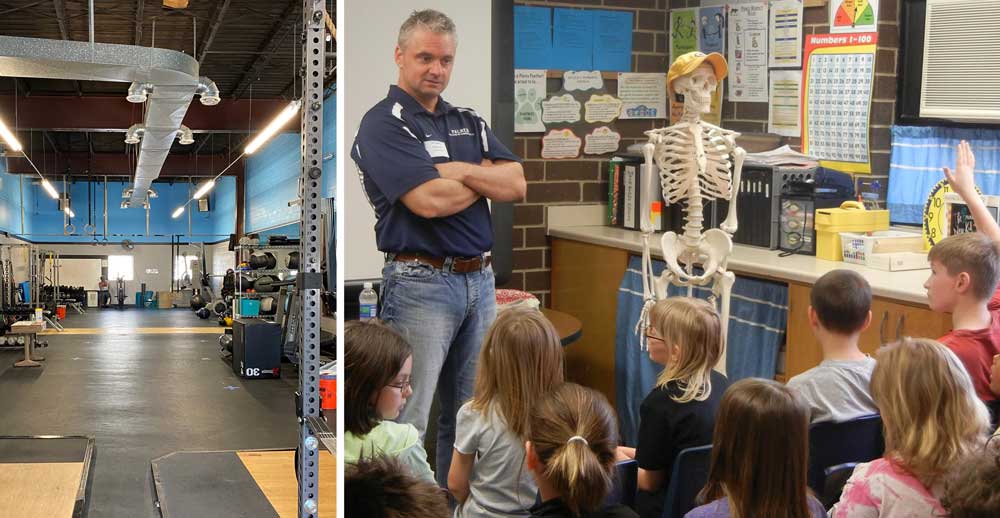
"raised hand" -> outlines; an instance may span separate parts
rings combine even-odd
[[[965,199],[969,196],[975,194],[975,185],[973,172],[975,165],[975,157],[968,142],[962,140],[957,149],[957,156],[955,169],[953,170],[947,167],[942,168],[947,179],[953,191],[959,194]]]

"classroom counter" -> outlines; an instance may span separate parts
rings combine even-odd
[[[608,344],[616,341],[616,316],[619,288],[631,257],[642,254],[642,236],[640,232],[603,225],[605,205],[549,206],[547,213],[547,232],[552,246],[551,265],[551,307],[577,316],[584,323],[583,340],[567,352],[568,371],[570,376],[597,388],[614,401],[614,356],[608,354]],[[873,293],[872,322],[861,338],[861,348],[867,352],[874,352],[881,344],[903,336],[923,336],[938,338],[951,329],[951,315],[934,313],[929,310],[923,284],[930,273],[929,269],[897,272],[888,272],[850,263],[829,261],[806,255],[779,256],[779,251],[735,244],[728,268],[740,277],[765,279],[785,284],[788,288],[788,313],[785,344],[778,357],[776,379],[783,381],[818,364],[823,359],[808,322],[807,311],[812,284],[826,272],[836,269],[850,269],[858,272],[871,283]],[[651,237],[651,250],[655,258],[660,258],[660,233]]]

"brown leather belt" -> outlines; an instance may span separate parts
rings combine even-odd
[[[432,256],[416,253],[399,253],[391,256],[391,261],[404,262],[416,262],[428,265],[438,269],[446,270],[456,273],[468,273],[482,270],[491,264],[491,256],[478,256],[466,258],[460,257],[451,257],[445,258]],[[446,267],[450,259],[450,269]]]

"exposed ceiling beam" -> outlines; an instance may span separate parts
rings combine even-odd
[[[200,46],[201,50],[198,57],[199,66],[203,63],[209,49],[214,40],[217,33],[221,25],[227,10],[230,4],[231,0],[225,0],[217,5],[212,21],[207,34]]]
[[[143,15],[145,0],[136,0],[135,16],[134,21],[134,45],[138,46],[141,45],[142,33]]]
[[[18,108],[18,129],[40,129],[55,131],[124,131],[134,123],[133,104],[125,100],[123,96],[93,96],[77,97],[65,96],[42,96],[20,97],[16,100]],[[247,100],[223,99],[217,106],[204,106],[197,102],[191,103],[183,122],[195,132],[245,132],[262,130],[271,120],[287,106],[287,100],[276,99],[254,99],[252,104]],[[11,107],[15,101],[10,95],[0,95],[0,107]],[[0,108],[0,116],[6,110]],[[296,126],[288,126],[294,130]]]
[[[68,170],[70,175],[85,175],[89,168],[92,175],[127,175],[132,173],[128,155],[121,153],[95,153],[91,159],[88,152],[65,152],[60,154],[52,153],[35,153],[31,159],[37,164],[55,164],[50,170],[63,172]],[[225,154],[205,155],[198,156],[197,170],[195,166],[195,156],[186,154],[170,154],[163,166],[160,176],[213,176],[220,173],[230,162]],[[18,157],[8,156],[8,172],[14,174],[33,174],[34,171],[26,160],[18,154]],[[241,174],[244,166],[242,159],[228,170],[227,174]]]
[[[50,132],[43,130],[42,133],[45,138],[49,143],[55,151],[57,156],[60,152],[59,146],[56,143]]]
[[[67,18],[66,16],[64,0],[53,0],[53,3],[61,36],[63,40],[71,40],[70,36]],[[83,93],[81,83],[78,79],[74,83],[76,93],[78,97],[82,97]]]
[[[230,92],[230,97],[238,97],[242,94],[259,72],[258,67],[266,65],[277,48],[279,43],[278,36],[286,32],[284,29],[291,25],[291,15],[295,12],[295,8],[301,3],[297,0],[290,0],[287,6],[279,19],[272,27],[270,32],[266,38],[257,49],[258,52],[268,51],[264,54],[258,55],[245,70],[232,92]]]

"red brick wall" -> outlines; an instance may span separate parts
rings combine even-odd
[[[528,186],[526,199],[515,206],[513,242],[513,275],[505,287],[528,291],[538,296],[544,306],[549,306],[550,280],[550,247],[545,231],[545,206],[600,203],[607,198],[607,159],[587,157],[569,160],[545,160],[540,157],[540,134],[516,134],[513,151],[524,158],[524,168]],[[634,72],[666,72],[668,65],[668,35],[666,31],[670,8],[700,6],[700,0],[515,0],[515,4],[557,7],[577,7],[627,10],[634,13],[632,68]],[[879,41],[876,62],[876,78],[872,109],[872,150],[873,176],[885,176],[888,172],[891,126],[894,116],[896,89],[896,66],[899,36],[897,20],[898,0],[880,1]],[[768,103],[725,103],[723,107],[723,126],[737,131],[761,133],[767,130]],[[621,149],[645,140],[643,131],[667,125],[665,120],[619,120],[613,124],[622,135]],[[828,32],[828,6],[804,9],[804,34],[820,34]],[[549,79],[549,92],[559,90],[561,79]],[[604,79],[607,91],[615,93],[617,86],[615,80]],[[800,139],[789,139],[789,143],[798,149]]]

